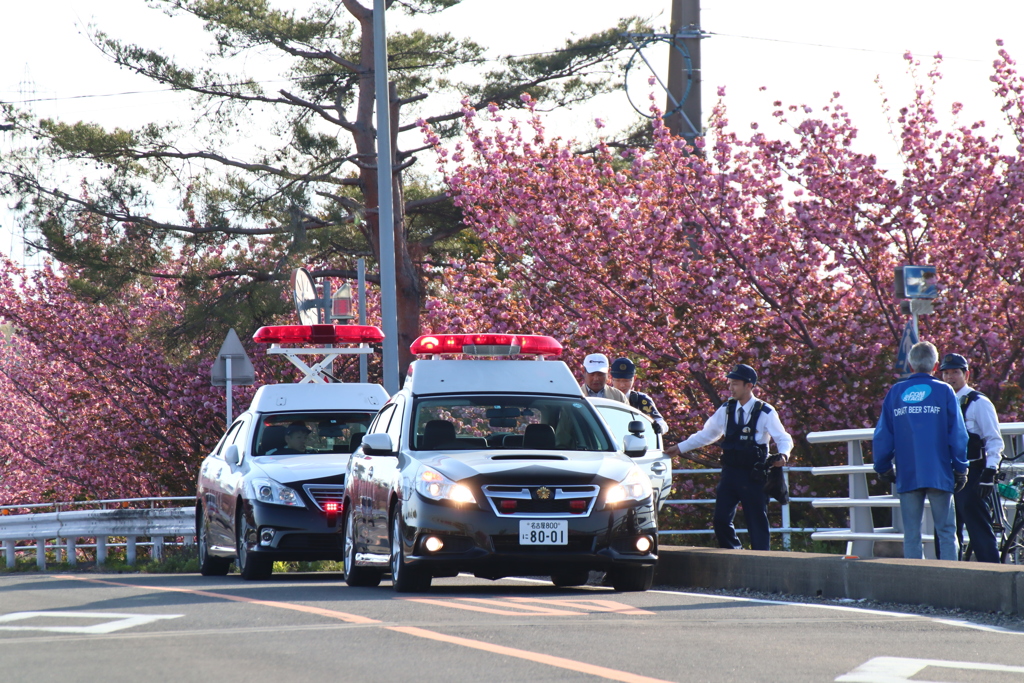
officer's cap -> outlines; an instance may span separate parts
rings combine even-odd
[[[756,384],[758,377],[757,373],[751,366],[743,364],[737,364],[732,371],[727,374],[727,379],[733,379],[740,380],[747,383]]]
[[[967,372],[969,367],[967,359],[962,355],[954,353],[948,353],[943,358],[940,367],[940,371],[944,370],[959,369]]]
[[[635,365],[630,359],[623,357],[624,358],[619,358],[612,362],[610,371],[611,377],[619,379],[627,379],[635,377]]]
[[[286,430],[285,434],[287,436],[298,432],[308,434],[312,432],[304,423],[300,422],[294,422],[289,425]]]

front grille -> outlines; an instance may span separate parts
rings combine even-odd
[[[496,553],[548,553],[555,552],[560,553],[564,552],[575,553],[590,553],[594,552],[595,537],[588,535],[581,536],[570,534],[566,545],[521,545],[519,535],[498,535],[490,537]]]
[[[284,536],[276,546],[278,550],[301,551],[330,552],[343,552],[343,539],[340,533],[317,534],[297,533],[291,533]]]
[[[488,485],[481,488],[495,514],[501,517],[514,517],[525,518],[536,517],[559,518],[586,517],[591,513],[600,491],[599,486],[589,485],[531,485],[527,486],[511,485]],[[502,508],[502,502],[511,501],[515,503],[514,509]]]
[[[345,487],[344,485],[323,484],[305,484],[303,488],[308,496],[322,512],[324,509],[324,504],[328,502],[335,502],[339,505],[339,509],[343,502]]]

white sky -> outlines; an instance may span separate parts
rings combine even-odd
[[[821,107],[836,90],[862,132],[857,147],[887,159],[893,146],[882,110],[876,75],[897,108],[913,95],[903,54],[908,49],[923,60],[940,51],[945,57],[939,100],[945,104],[960,100],[965,106],[962,120],[1000,121],[988,78],[996,53],[995,40],[1003,37],[1010,52],[1024,59],[1024,43],[1018,31],[1024,23],[1024,4],[1018,0],[975,0],[969,3],[940,0],[861,0],[855,3],[823,0],[702,0],[702,28],[716,35],[702,42],[704,117],[714,103],[718,86],[726,85],[730,120],[742,135],[753,120],[762,123],[761,132],[772,134],[772,100]],[[113,67],[87,39],[87,24],[94,24],[113,36],[168,51],[187,64],[200,64],[203,46],[210,39],[198,23],[184,18],[170,19],[141,0],[0,0],[0,101],[44,100],[32,104],[37,115],[126,127],[188,116],[180,95],[159,90],[151,81]],[[558,49],[569,34],[584,35],[612,26],[618,18],[635,14],[655,18],[655,25],[667,28],[672,0],[468,0],[434,18],[419,20],[425,30],[447,30],[492,48],[492,56]],[[627,124],[637,116],[620,91],[550,120],[548,130],[571,137],[590,137],[594,117],[606,119],[613,130]],[[22,257],[19,239],[11,234],[11,214],[0,209],[0,251]],[[272,82],[284,62],[250,62],[237,67]],[[305,7],[305,0],[270,0],[275,7]],[[412,24],[395,16],[388,28],[407,28]],[[657,68],[663,60],[656,51],[650,55]],[[0,154],[7,141],[0,132]]]

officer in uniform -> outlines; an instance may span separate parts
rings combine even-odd
[[[657,433],[667,433],[668,425],[658,410],[650,396],[646,394],[633,389],[635,378],[635,365],[630,359],[623,357],[612,361],[610,373],[612,386],[627,396],[629,404],[650,417],[656,426]]]
[[[764,491],[765,475],[769,439],[774,439],[780,456],[772,465],[779,468],[788,462],[793,440],[782,425],[777,412],[772,406],[754,397],[753,390],[758,378],[755,370],[747,365],[739,364],[727,376],[732,397],[718,408],[701,430],[680,443],[665,450],[668,455],[676,455],[714,443],[723,437],[722,474],[717,490],[714,517],[714,530],[720,548],[741,548],[733,523],[738,503],[742,504],[752,547],[756,550],[769,550],[769,523],[767,513],[767,496]]]
[[[605,398],[619,401],[625,403],[629,403],[626,395],[607,383],[609,366],[608,358],[603,354],[598,353],[586,356],[584,363],[584,381],[581,385],[581,391],[585,397]]]
[[[951,353],[943,357],[940,368],[943,381],[951,385],[960,404],[968,434],[967,458],[968,462],[968,479],[965,488],[953,495],[957,520],[958,540],[963,527],[967,528],[973,553],[980,562],[999,563],[999,557],[996,537],[993,529],[993,515],[985,501],[990,498],[1004,445],[1000,432],[998,417],[994,406],[988,398],[968,385],[969,369],[967,359],[962,355]]]

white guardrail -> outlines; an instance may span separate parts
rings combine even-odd
[[[41,504],[2,506],[0,512],[26,509],[57,508],[55,513],[3,514],[0,518],[0,539],[3,543],[7,569],[15,567],[16,553],[34,552],[39,569],[46,569],[48,551],[57,564],[66,556],[68,564],[76,565],[79,548],[94,548],[97,564],[106,563],[108,547],[125,547],[127,564],[135,565],[138,546],[149,546],[152,559],[162,558],[164,545],[192,545],[195,532],[195,506],[179,507],[154,507],[158,504],[188,501],[194,502],[194,497],[123,499],[82,503]],[[114,509],[60,509],[66,506],[85,505],[119,505]],[[134,506],[149,504],[148,508],[123,508],[123,504]],[[35,545],[25,545],[24,541],[32,541]],[[112,539],[126,539],[112,543]]]

